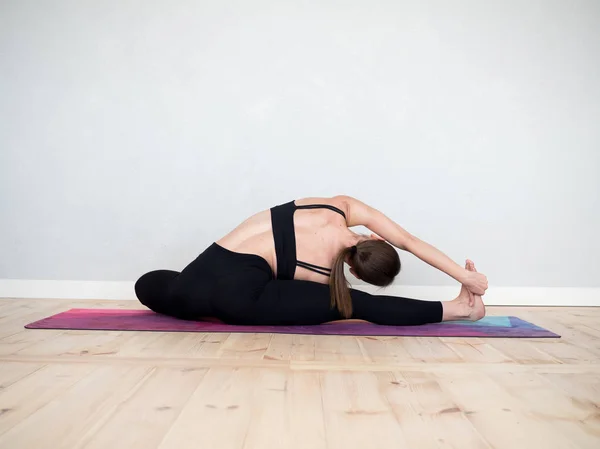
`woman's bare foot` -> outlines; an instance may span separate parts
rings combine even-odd
[[[485,316],[485,308],[481,296],[477,295],[473,295],[463,284],[458,297],[451,301],[447,302],[443,302],[443,321],[458,320],[466,320],[475,321],[479,320]],[[467,260],[465,268],[470,271],[476,271],[473,261]]]
[[[473,305],[473,309],[471,313],[472,320],[475,321],[482,319],[486,313],[485,306],[482,299],[481,295],[472,295],[473,301],[474,299]],[[466,265],[466,269],[469,271],[477,272],[474,262],[468,259],[467,258]]]

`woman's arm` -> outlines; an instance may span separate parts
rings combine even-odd
[[[346,206],[348,227],[357,226],[364,226],[398,248],[410,252],[423,261],[447,274],[459,282],[468,286],[473,293],[483,295],[487,286],[487,279],[480,273],[473,273],[460,266],[438,249],[414,236],[404,229],[381,212],[352,197],[341,196],[336,198]]]

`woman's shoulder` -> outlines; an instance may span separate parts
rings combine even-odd
[[[296,199],[295,202],[296,206],[317,205],[327,205],[335,207],[343,212],[348,216],[349,201],[351,197],[344,195],[335,195],[337,196],[325,197],[308,197]]]

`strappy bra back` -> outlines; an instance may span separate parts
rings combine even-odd
[[[332,269],[297,260],[296,255],[296,244],[294,224],[294,214],[297,209],[328,209],[334,212],[338,213],[346,219],[345,213],[337,207],[325,204],[297,205],[293,201],[288,203],[271,208],[271,218],[277,262],[277,279],[284,280],[290,280],[294,279],[295,271],[297,266],[322,275],[329,276]]]

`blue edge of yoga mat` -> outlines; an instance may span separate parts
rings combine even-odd
[[[456,321],[414,326],[386,326],[363,322],[340,322],[310,326],[266,325],[260,326],[232,325],[203,321],[189,321],[176,319],[145,310],[109,309],[71,309],[26,325],[26,329],[61,329],[127,331],[186,332],[266,333],[324,335],[385,336],[449,337],[560,338],[560,335],[514,316],[489,316],[475,322],[463,321]]]

